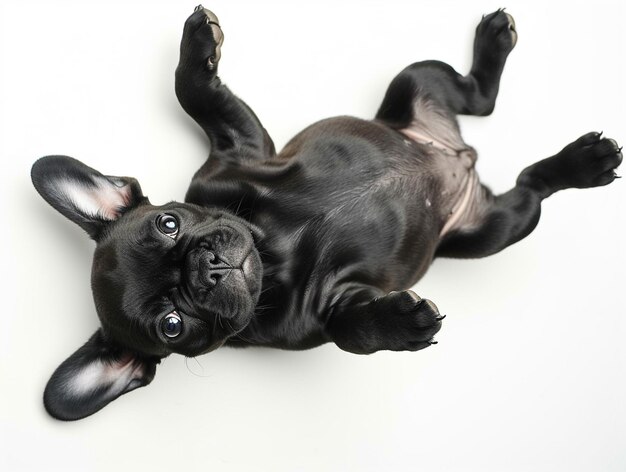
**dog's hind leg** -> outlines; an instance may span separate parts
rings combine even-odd
[[[518,177],[516,186],[508,192],[494,197],[485,187],[481,187],[481,195],[474,199],[468,209],[442,238],[435,256],[467,258],[481,257],[493,254],[522,239],[532,231],[539,221],[541,201],[559,190],[570,188],[588,188],[606,185],[614,181],[616,177],[615,170],[622,161],[621,149],[613,139],[602,138],[600,133],[591,132],[581,137],[567,146],[556,155],[538,162],[525,169]]]
[[[424,61],[410,65],[394,78],[388,89],[375,118],[382,121],[396,129],[407,129],[417,120],[425,121],[421,115],[425,107],[434,107],[449,120],[454,121],[454,128],[457,129],[454,115],[463,114],[486,116],[493,111],[503,69],[508,55],[516,43],[517,35],[512,16],[500,10],[484,17],[476,29],[473,63],[469,74],[463,77],[449,65],[439,61]]]
[[[264,159],[274,155],[274,146],[271,139],[252,110],[223,84],[217,74],[221,51],[221,47],[224,37],[217,17],[211,12],[200,5],[186,21],[180,46],[180,58],[175,77],[175,87],[178,100],[187,113],[198,123],[209,137],[211,144],[211,158],[231,161],[250,159]]]

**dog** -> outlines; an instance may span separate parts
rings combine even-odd
[[[423,61],[408,66],[392,80],[373,121],[341,116],[315,123],[296,136],[277,154],[270,136],[252,110],[220,81],[218,70],[224,36],[217,15],[199,5],[185,22],[175,85],[178,101],[210,139],[210,157],[194,175],[184,202],[152,206],[135,178],[107,176],[68,156],[46,156],[34,163],[31,177],[36,190],[54,208],[84,229],[96,243],[92,273],[92,291],[101,326],[91,338],[56,369],[44,390],[44,406],[50,415],[61,420],[78,420],[96,412],[121,395],[151,383],[160,360],[173,353],[196,357],[224,345],[308,349],[331,341],[345,351],[366,355],[380,350],[415,351],[431,346],[444,318],[435,304],[409,290],[424,274],[435,257],[476,258],[494,254],[527,236],[539,222],[541,201],[562,189],[599,187],[612,183],[623,156],[617,142],[597,132],[586,133],[554,155],[523,169],[511,191],[496,196],[480,182],[475,167],[477,152],[462,139],[455,115],[490,115],[494,106],[505,61],[518,40],[513,17],[501,9],[483,17],[476,29],[473,62],[469,74],[461,75],[442,61]]]

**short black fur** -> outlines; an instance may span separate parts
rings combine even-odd
[[[45,405],[51,415],[65,420],[82,418],[98,410],[118,396],[152,381],[157,361],[173,352],[193,357],[224,345],[308,349],[330,341],[352,353],[367,354],[382,350],[418,350],[431,346],[444,318],[433,303],[408,290],[423,276],[435,256],[482,257],[499,251],[528,235],[539,221],[541,201],[560,189],[596,187],[611,183],[623,156],[615,141],[594,132],[582,136],[555,155],[530,166],[521,173],[513,190],[497,196],[479,182],[474,166],[476,152],[461,139],[456,114],[489,115],[494,108],[504,64],[518,37],[512,17],[501,10],[484,17],[477,27],[472,68],[464,77],[444,62],[426,61],[407,66],[391,83],[374,121],[345,117],[326,119],[305,129],[276,154],[271,138],[251,109],[220,81],[218,70],[223,34],[215,14],[199,6],[185,23],[176,78],[176,94],[183,108],[205,131],[211,142],[210,157],[194,176],[184,202],[152,206],[134,179],[105,176],[73,159],[61,156],[42,157],[32,168],[33,184],[50,204],[86,230],[97,243],[92,274],[93,295],[103,328],[58,368],[46,388]],[[175,336],[164,329],[164,320],[173,318],[183,329]],[[165,214],[172,227],[158,226]]]

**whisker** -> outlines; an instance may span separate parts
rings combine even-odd
[[[249,339],[239,333],[236,333],[235,331],[228,321],[229,320],[225,320],[231,331],[232,334],[233,332],[233,336],[251,344],[255,344],[254,343],[251,339]]]
[[[261,194],[257,193],[254,198],[250,205],[250,208],[248,216],[248,223],[251,224],[253,209],[256,202],[260,195]]]
[[[265,305],[263,306],[257,306],[255,310],[255,316],[262,316],[266,314],[266,312],[277,307],[270,305]]]
[[[267,270],[266,268],[263,273],[264,275],[265,276],[273,276],[280,272],[280,269],[278,268],[274,268],[273,270],[271,269]]]
[[[197,377],[204,378],[212,377],[211,376],[210,374],[204,375],[204,368],[200,362],[198,361],[196,357],[189,357],[185,356],[185,362],[184,360],[187,369],[191,374]],[[189,359],[193,359],[200,368],[202,372],[202,374],[200,374],[193,372],[189,366],[188,361]]]
[[[234,213],[237,215],[239,214],[239,211],[244,199],[245,199],[246,195],[245,193],[240,200],[238,205],[237,208]]]
[[[261,294],[263,294],[277,287],[277,284],[273,284],[273,285],[268,286],[262,289],[260,293]]]
[[[213,328],[212,326],[213,333],[216,333],[217,329],[215,328],[217,328],[218,316],[215,316],[213,320]]]

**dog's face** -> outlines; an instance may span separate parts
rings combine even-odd
[[[86,230],[97,243],[92,267],[92,287],[96,308],[102,327],[89,341],[62,364],[53,375],[44,394],[45,404],[51,414],[62,419],[78,419],[96,411],[118,396],[152,381],[158,361],[173,352],[193,356],[208,352],[220,346],[231,336],[245,328],[252,318],[261,289],[262,267],[254,239],[261,236],[258,229],[230,213],[190,204],[172,203],[161,206],[151,205],[143,195],[137,181],[129,178],[105,176],[73,159],[59,155],[40,159],[32,168],[33,183],[41,195],[56,209]]]
[[[104,330],[120,343],[146,354],[161,356],[174,352],[190,356],[199,355],[221,346],[228,337],[242,330],[249,323],[259,296],[261,284],[261,263],[254,245],[253,228],[234,216],[188,204],[171,203],[163,206],[140,205],[124,214],[99,240],[94,256],[92,276],[92,287],[96,305]]]

